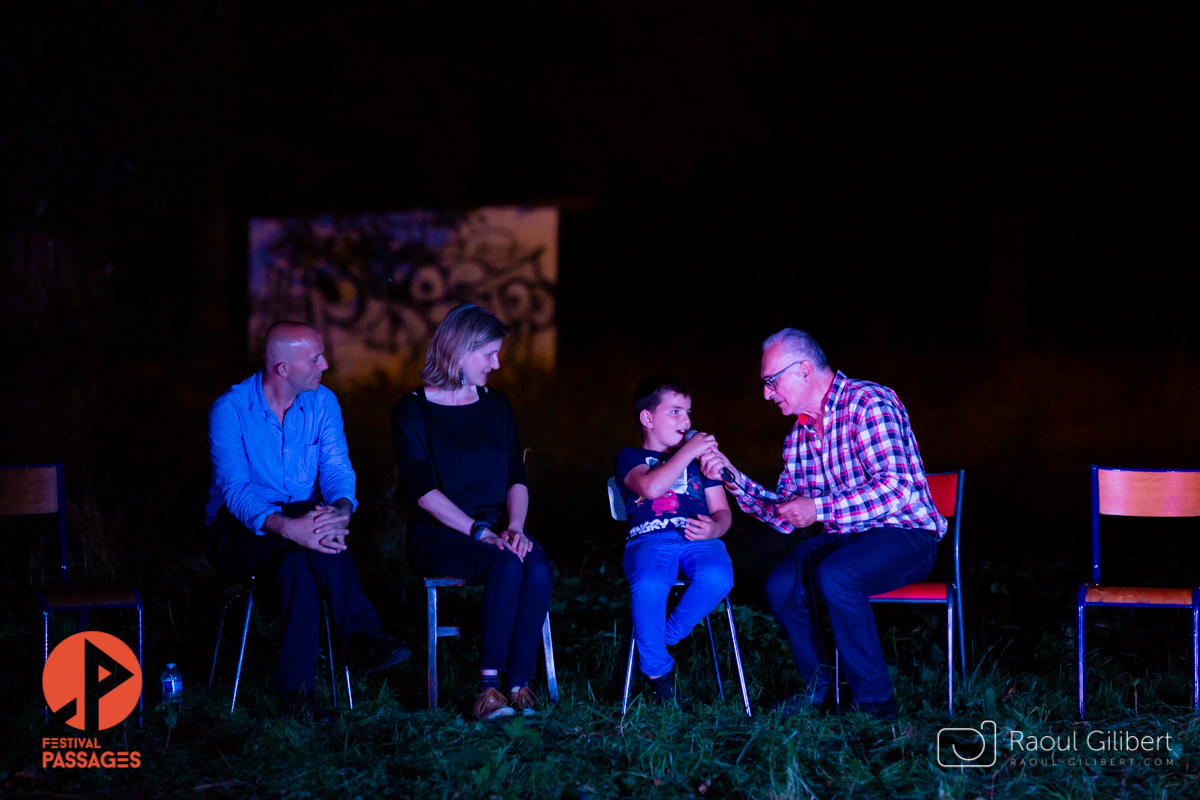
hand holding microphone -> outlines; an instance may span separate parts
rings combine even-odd
[[[684,437],[684,443],[680,449],[683,450],[691,449],[691,458],[699,458],[705,453],[716,450],[717,446],[717,441],[713,435],[699,432],[693,429],[688,431]]]
[[[728,484],[741,487],[729,461],[718,449],[714,449],[700,456],[701,468],[705,476],[713,480],[722,480]]]

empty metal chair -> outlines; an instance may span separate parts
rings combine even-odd
[[[1192,702],[1195,711],[1200,713],[1200,587],[1175,588],[1112,586],[1101,583],[1100,516],[1143,517],[1200,517],[1200,470],[1154,470],[1109,468],[1092,465],[1091,470],[1092,521],[1092,581],[1080,586],[1077,595],[1077,666],[1079,715],[1084,719],[1086,698],[1085,675],[1085,609],[1090,606],[1190,609],[1192,614],[1193,679]]]

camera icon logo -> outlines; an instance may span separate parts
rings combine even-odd
[[[993,720],[984,720],[978,728],[940,728],[937,735],[937,763],[944,768],[986,768],[994,766],[997,760],[997,723]]]

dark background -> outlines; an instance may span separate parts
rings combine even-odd
[[[964,551],[975,606],[1019,580],[1058,587],[1045,614],[1070,621],[1072,588],[1088,573],[1088,464],[1194,468],[1200,456],[1198,333],[1191,280],[1198,261],[1195,34],[1187,10],[988,7],[848,9],[825,3],[759,2],[460,3],[439,2],[80,2],[8,4],[0,14],[0,230],[4,242],[0,316],[5,346],[0,463],[65,460],[78,553],[94,581],[121,577],[170,592],[200,572],[201,510],[207,485],[206,406],[256,367],[246,344],[246,237],[249,217],[549,203],[561,207],[559,369],[543,376],[509,365],[497,375],[534,450],[534,527],[564,565],[619,559],[620,532],[607,523],[601,488],[617,448],[637,440],[627,409],[633,384],[652,371],[679,371],[694,382],[697,426],[716,433],[733,459],[761,481],[773,480],[787,423],[759,396],[759,342],[783,325],[807,328],[823,343],[835,368],[894,387],[909,409],[929,471],[968,469]],[[390,404],[405,386],[339,388],[360,487],[363,552],[396,553],[404,514],[386,434]],[[748,587],[788,543],[740,519],[729,543]],[[1168,536],[1173,569],[1186,571],[1191,557],[1182,537]]]

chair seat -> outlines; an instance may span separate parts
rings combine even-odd
[[[436,578],[424,578],[424,584],[425,588],[434,588],[457,587],[466,586],[469,582],[465,579],[446,577],[440,577]]]
[[[1089,585],[1084,598],[1085,604],[1121,604],[1159,606],[1191,607],[1193,592],[1191,588],[1183,589],[1148,587],[1121,587]]]
[[[96,588],[50,589],[34,589],[34,594],[40,598],[46,608],[58,610],[133,607],[140,607],[141,602],[136,592],[130,588],[112,587],[98,587]]]
[[[947,601],[947,584],[943,582],[919,582],[906,585],[885,593],[871,596],[870,601]]]

